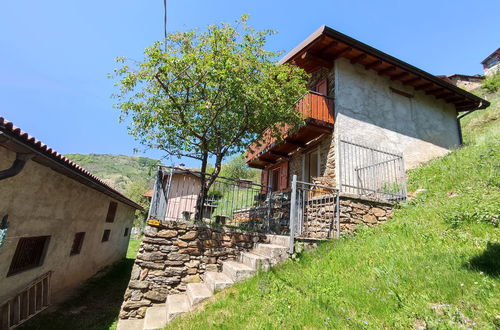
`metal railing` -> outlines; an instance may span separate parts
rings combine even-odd
[[[12,298],[0,305],[0,330],[8,330],[13,329],[20,325],[49,306],[50,302],[50,284],[51,272],[48,272],[34,281],[18,294]]]
[[[406,180],[403,156],[401,153],[396,152],[377,147],[370,146],[344,137],[339,137],[338,152],[338,171],[340,187],[340,191],[382,200],[395,201],[406,200]]]
[[[293,174],[292,181],[291,203],[290,218],[290,245],[289,252],[293,254],[294,250],[295,238],[320,239],[340,238],[340,211],[339,190],[333,187],[299,181],[297,180],[297,176]]]
[[[194,221],[201,211],[203,223],[213,223],[237,226],[255,230],[278,233],[288,232],[289,192],[284,191],[272,192],[269,186],[264,186],[248,180],[241,180],[223,177],[217,177],[204,198],[201,194],[201,172],[189,169],[159,166],[154,186],[148,219],[157,220],[161,222],[168,221]],[[210,179],[212,175],[207,173],[205,179]],[[199,202],[204,199],[203,205]]]

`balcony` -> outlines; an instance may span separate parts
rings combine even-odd
[[[263,168],[268,165],[276,163],[280,158],[287,157],[299,148],[304,148],[310,142],[322,135],[333,132],[334,118],[334,102],[333,98],[314,92],[310,92],[295,104],[296,110],[304,116],[304,124],[292,132],[286,126],[282,130],[282,138],[278,139],[271,135],[271,129],[266,130],[262,139],[251,144],[247,150],[246,159],[248,166],[255,168]]]

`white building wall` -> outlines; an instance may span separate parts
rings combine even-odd
[[[378,75],[375,71],[366,69],[359,65],[353,65],[347,60],[342,58],[335,62],[335,132],[336,136],[341,135],[362,142],[400,152],[404,155],[406,168],[413,168],[426,161],[443,155],[459,145],[459,134],[454,106],[418,91],[413,88],[391,80],[387,77]],[[389,88],[392,87],[413,95],[412,99],[395,93]]]

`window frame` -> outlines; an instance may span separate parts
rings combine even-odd
[[[129,227],[125,227],[124,237],[125,237],[129,236],[130,232]]]
[[[108,242],[110,239],[111,231],[110,229],[106,229],[103,231],[102,240],[101,238],[101,243]]]
[[[118,205],[118,203],[114,201],[110,201],[108,207],[108,209],[106,217],[106,222],[109,223],[113,223],[115,219],[117,211]]]
[[[77,232],[76,234],[75,232],[73,243],[70,252],[70,256],[72,256],[80,254],[83,244],[85,237],[86,232]]]
[[[24,237],[19,238],[14,254],[12,257],[8,272],[7,277],[15,275],[38,267],[42,266],[44,262],[51,239],[51,235],[46,235],[42,236],[38,236]],[[37,250],[38,254],[37,259],[28,265],[21,266],[17,265],[22,262],[21,258],[25,259],[33,256],[33,253],[26,252],[22,248],[27,249],[27,241],[37,239],[44,239],[43,243],[37,243],[44,246]],[[30,243],[34,245],[30,247],[31,250],[36,248],[36,243]],[[27,258],[23,253],[30,254]]]

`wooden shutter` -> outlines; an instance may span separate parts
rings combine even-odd
[[[279,187],[279,190],[284,190],[288,189],[288,167],[289,169],[288,163],[290,162],[286,161],[283,161],[280,165]]]
[[[264,193],[267,193],[268,179],[269,174],[269,170],[265,169],[264,168],[261,172],[261,179],[262,191],[260,192]]]
[[[327,79],[322,79],[317,83],[316,88],[316,92],[317,92],[324,95],[328,95],[328,84]]]

